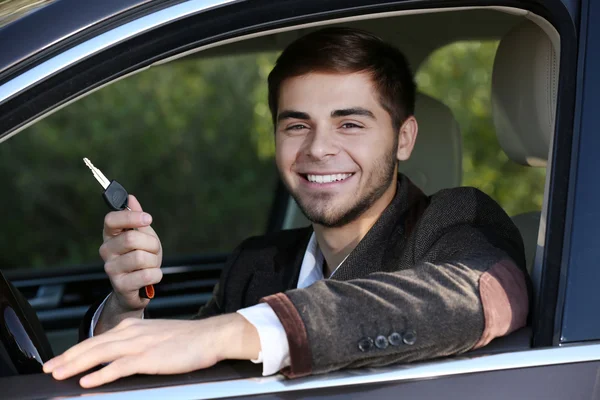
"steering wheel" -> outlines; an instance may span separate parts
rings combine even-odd
[[[43,373],[42,364],[53,357],[52,349],[34,310],[17,288],[8,281],[0,270],[0,376],[7,376],[23,374]]]

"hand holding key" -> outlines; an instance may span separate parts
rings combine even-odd
[[[121,305],[132,310],[144,308],[150,301],[139,294],[146,287],[159,282],[162,278],[160,267],[162,260],[162,249],[160,241],[156,233],[150,226],[152,220],[150,215],[143,212],[141,206],[135,197],[130,194],[129,199],[130,212],[121,211],[111,212],[107,214],[104,221],[103,238],[104,242],[101,246],[99,252],[105,263],[105,270],[111,281],[115,294],[118,298]]]
[[[103,243],[99,251],[102,258],[105,262],[105,270],[111,282],[113,289],[113,294],[105,307],[113,317],[110,322],[105,320],[102,324],[109,329],[121,320],[120,315],[127,317],[129,313],[141,310],[146,307],[153,294],[152,284],[158,283],[162,278],[160,267],[162,260],[162,248],[158,236],[150,226],[152,219],[150,215],[143,212],[142,207],[134,196],[127,196],[126,191],[115,181],[109,182],[99,170],[93,166],[89,160],[85,159],[88,166],[93,171],[96,178],[105,190],[104,198],[113,209],[129,209],[125,211],[116,211],[108,213],[105,218],[103,233]],[[112,184],[117,184],[117,190],[111,191]]]

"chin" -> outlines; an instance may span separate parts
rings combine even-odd
[[[350,207],[336,207],[333,209],[330,208],[325,210],[314,207],[306,207],[301,203],[297,202],[300,206],[301,210],[308,220],[315,224],[330,228],[336,228],[344,226],[358,218],[365,211],[364,208]]]

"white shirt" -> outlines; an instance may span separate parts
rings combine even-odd
[[[263,376],[271,375],[290,365],[289,345],[286,332],[276,314],[268,304],[262,303],[257,305],[241,309],[236,311],[246,318],[258,331],[261,348],[257,360],[250,360],[255,363],[263,363]],[[300,271],[297,288],[304,288],[323,278],[323,255],[318,246],[315,234],[313,232],[306,249]],[[93,332],[108,296],[98,308],[93,316],[90,328],[89,337],[93,337]]]

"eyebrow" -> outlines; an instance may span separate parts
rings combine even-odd
[[[332,111],[331,116],[333,118],[340,117],[344,117],[353,115],[364,116],[368,117],[376,121],[376,119],[373,113],[367,109],[360,107],[352,107],[352,108],[336,110]]]
[[[370,110],[360,107],[353,107],[351,108],[335,110],[331,112],[331,117],[334,118],[344,117],[354,115],[365,116],[370,118],[376,120],[375,116]],[[278,115],[277,120],[279,122],[286,119],[291,119],[310,120],[310,114],[303,112],[291,110],[284,110]]]
[[[295,119],[306,120],[310,120],[310,117],[308,113],[298,111],[288,110],[284,110],[278,115],[277,120],[279,122],[286,119]]]

